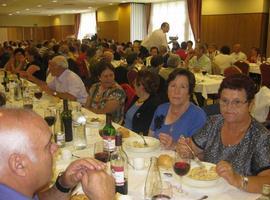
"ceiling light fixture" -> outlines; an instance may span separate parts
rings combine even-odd
[[[57,3],[57,0],[52,0],[53,3]]]
[[[12,16],[14,14],[10,13],[9,12],[9,16]]]
[[[109,3],[109,5],[113,5],[113,3]]]
[[[91,5],[90,7],[89,5],[88,9],[92,9]]]
[[[21,11],[16,11],[17,14],[21,13],[19,12]]]
[[[37,4],[37,7],[41,7],[43,6],[39,4],[38,6]]]
[[[24,10],[28,11],[31,9],[27,8]]]
[[[7,5],[8,4],[5,3],[1,4],[3,7],[6,7]]]

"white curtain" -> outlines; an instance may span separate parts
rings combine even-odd
[[[183,41],[192,40],[194,43],[194,39],[190,25],[188,16],[188,12],[186,2],[185,0],[178,0],[180,1],[168,2],[156,3],[152,3],[151,10],[150,22],[148,30],[148,34],[149,34],[153,31],[160,28],[160,27],[163,22],[168,22],[170,26],[170,30],[167,34],[168,40],[169,42],[169,36],[176,36],[179,38],[178,41],[180,43]]]
[[[96,12],[94,11],[92,12],[86,13],[82,13],[81,15],[79,31],[78,35],[78,39],[82,40],[82,39],[86,38],[90,38],[92,35],[96,34]]]
[[[131,13],[130,18],[131,24],[130,29],[131,37],[131,41],[137,40],[141,40],[146,36],[147,32],[147,31],[146,17],[145,7],[144,4],[141,4],[131,3]]]

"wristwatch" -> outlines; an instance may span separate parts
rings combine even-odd
[[[63,172],[59,174],[56,180],[55,185],[57,189],[61,192],[65,193],[69,193],[71,190],[71,188],[67,188],[62,186],[59,181],[60,178],[63,174]]]
[[[53,96],[57,96],[58,93],[55,91],[53,92]]]

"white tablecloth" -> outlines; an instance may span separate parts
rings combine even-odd
[[[197,92],[202,93],[202,96],[206,99],[208,98],[208,94],[217,94],[218,92],[219,87],[224,77],[220,75],[206,75],[204,76],[200,73],[195,73],[196,83],[195,90],[193,91]]]

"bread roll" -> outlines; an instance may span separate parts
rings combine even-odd
[[[158,166],[162,168],[167,169],[171,168],[173,165],[173,158],[171,156],[164,154],[163,154],[159,156],[158,159]]]
[[[130,135],[129,130],[123,127],[120,127],[116,130],[122,135],[123,138],[128,138]]]
[[[72,196],[71,196],[70,200],[91,200],[84,194],[77,194]]]

